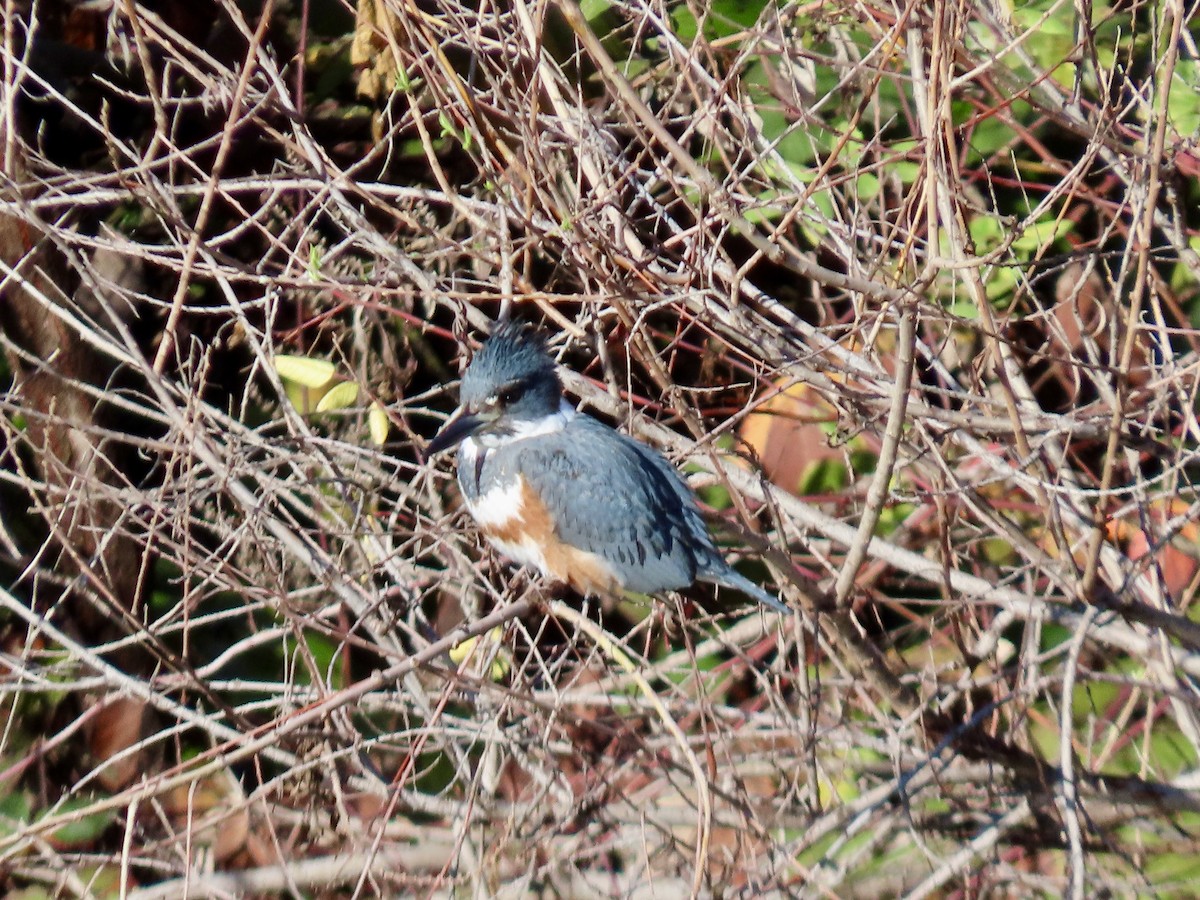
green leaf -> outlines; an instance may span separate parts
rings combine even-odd
[[[850,474],[842,460],[833,458],[824,458],[809,464],[803,471],[797,485],[797,493],[802,496],[817,494],[834,494],[844,489],[850,482]]]
[[[947,312],[956,317],[965,320],[974,321],[980,318],[978,306],[973,302],[966,300],[959,300],[951,303],[947,308]]]
[[[676,37],[683,44],[690,44],[698,34],[698,24],[691,12],[686,6],[680,5],[669,11],[669,18]]]
[[[7,836],[14,833],[14,826],[18,824],[23,825],[28,822],[32,809],[31,798],[27,793],[19,790],[15,790],[6,796],[0,797],[0,836]],[[14,761],[8,757],[0,757],[0,763],[4,764],[6,768]]]
[[[1003,242],[1005,235],[1005,228],[1003,218],[993,215],[982,215],[972,218],[968,225],[968,231],[975,246],[977,253],[986,253],[998,247]]]
[[[722,484],[716,483],[699,488],[696,493],[707,506],[715,510],[723,510],[729,508],[732,503],[729,492]]]
[[[1172,124],[1181,135],[1194,137],[1200,134],[1200,65],[1194,60],[1181,59],[1177,62],[1175,71],[1170,88],[1168,103],[1169,118]]]
[[[92,801],[82,798],[74,798],[66,801],[55,811],[55,815],[60,816],[79,808],[81,812],[79,818],[62,826],[54,832],[53,836],[56,843],[62,847],[78,847],[91,844],[100,838],[114,820],[115,813],[111,810],[91,814],[82,812],[92,805]]]
[[[589,24],[594,24],[595,20],[606,13],[612,8],[611,3],[606,0],[582,0],[579,4],[581,13]]]
[[[880,191],[880,181],[878,177],[871,173],[864,173],[858,177],[856,184],[857,195],[860,200],[869,200],[878,196]]]
[[[1074,223],[1066,219],[1058,219],[1053,221],[1042,221],[1031,223],[1013,243],[1013,252],[1024,253],[1033,253],[1064,236],[1073,229]]]

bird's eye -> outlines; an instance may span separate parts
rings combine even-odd
[[[525,384],[518,382],[504,387],[497,392],[496,397],[498,405],[506,407],[511,405],[521,398],[525,390]]]

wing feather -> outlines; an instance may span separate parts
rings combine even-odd
[[[715,552],[691,494],[676,471],[658,453],[585,415],[579,414],[560,431],[521,446],[517,464],[522,475],[553,512],[557,537],[573,546],[596,554],[616,564],[626,589],[645,593],[682,588],[694,583],[698,570]]]

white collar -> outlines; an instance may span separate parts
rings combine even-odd
[[[563,397],[557,411],[537,419],[515,421],[511,432],[502,434],[484,434],[468,437],[463,444],[471,444],[472,452],[477,446],[488,450],[494,449],[525,439],[553,434],[561,431],[577,414],[577,410]]]

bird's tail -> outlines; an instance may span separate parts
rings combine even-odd
[[[790,615],[792,611],[775,596],[769,593],[731,568],[726,567],[719,571],[707,571],[700,574],[699,579],[738,591],[771,609],[786,615]]]

